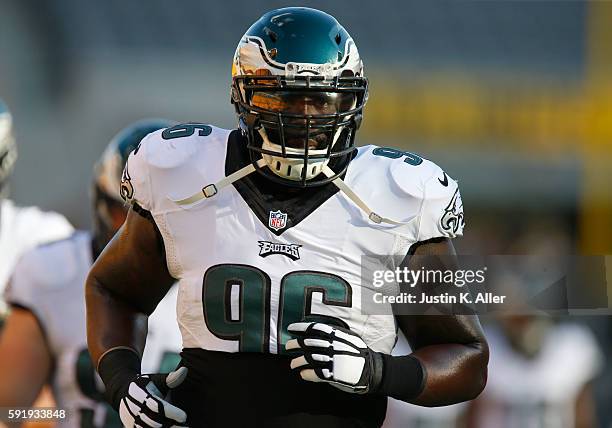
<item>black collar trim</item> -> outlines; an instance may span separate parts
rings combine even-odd
[[[255,172],[232,184],[240,195],[264,226],[272,233],[279,236],[288,229],[297,225],[331,197],[336,194],[339,190],[332,182],[319,187],[305,188],[293,188],[272,182],[262,175]],[[227,176],[245,166],[251,162],[247,148],[247,142],[239,130],[234,130],[229,135],[225,163],[225,175]],[[280,211],[287,215],[285,227],[277,230],[270,227],[270,212]]]

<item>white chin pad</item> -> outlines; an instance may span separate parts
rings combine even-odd
[[[263,154],[262,156],[271,171],[283,178],[295,181],[302,180],[302,175],[304,167],[304,163],[303,159],[295,158],[285,158],[278,156]],[[310,180],[320,174],[329,161],[327,158],[311,159],[306,165],[306,171],[305,176],[306,180]],[[268,150],[281,153],[283,148],[280,145],[272,143],[267,136],[265,130],[262,126],[259,130],[259,132],[263,140],[262,148]],[[285,153],[292,154],[303,155],[305,150],[288,147],[285,147]],[[309,150],[309,155],[323,155],[327,153],[327,149]]]

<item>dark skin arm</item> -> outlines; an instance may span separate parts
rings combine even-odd
[[[130,209],[124,224],[93,265],[86,282],[87,329],[88,345],[92,360],[97,363],[104,352],[114,347],[123,346],[135,349],[142,355],[146,334],[147,319],[175,281],[168,272],[161,238],[152,219],[148,218]]]
[[[478,396],[486,384],[489,353],[487,343],[477,317],[473,315],[395,315],[399,327],[406,337],[413,351],[412,355],[420,361],[425,371],[425,384],[421,393],[411,402],[418,405],[432,407],[452,404],[473,399]],[[410,253],[416,256],[426,256],[428,269],[454,269],[457,265],[457,258],[452,242],[448,239],[437,239],[417,244]],[[417,270],[423,265],[424,257],[410,257],[408,261],[408,268]]]

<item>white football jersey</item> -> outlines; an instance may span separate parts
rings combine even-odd
[[[536,357],[528,358],[514,350],[498,328],[485,329],[490,348],[489,375],[485,389],[479,398],[482,402],[475,427],[521,428],[525,427],[558,428],[570,428],[575,426],[575,404],[578,396],[587,383],[594,379],[602,367],[603,358],[593,334],[586,328],[577,324],[562,324],[552,327],[543,340],[542,346]]]
[[[35,207],[16,207],[12,201],[5,199],[0,199],[0,295],[4,289],[15,263],[24,252],[40,244],[67,237],[73,232],[73,228],[63,216],[54,212],[45,212]]]
[[[206,125],[180,125],[170,129],[149,134],[129,157],[122,184],[125,197],[151,213],[163,237],[169,271],[179,281],[178,316],[184,347],[231,352],[282,352],[289,337],[287,325],[302,320],[324,320],[341,324],[355,332],[374,350],[389,353],[396,342],[396,328],[393,315],[365,315],[361,310],[361,257],[365,255],[405,255],[412,243],[442,236],[452,237],[462,234],[463,214],[457,184],[436,165],[415,155],[397,150],[368,146],[360,148],[345,177],[346,184],[380,215],[408,223],[402,226],[373,223],[343,192],[333,191],[323,196],[309,189],[310,200],[287,203],[255,195],[260,187],[248,185],[248,177],[222,189],[213,197],[185,207],[172,202],[191,196],[208,184],[216,183],[227,175],[226,157],[232,157],[230,146],[245,143],[237,138],[238,133]]]
[[[103,399],[103,384],[96,373],[87,348],[86,335],[86,316],[84,296],[84,283],[93,262],[91,236],[89,232],[76,232],[69,238],[38,247],[25,254],[17,264],[5,294],[8,302],[29,309],[39,320],[54,359],[54,370],[50,381],[58,408],[66,408],[69,418],[58,422],[61,427],[121,427],[118,416]],[[149,319],[149,333],[142,365],[144,373],[174,370],[179,360],[178,353],[181,349],[180,336],[175,318],[176,296],[176,287],[172,288]]]

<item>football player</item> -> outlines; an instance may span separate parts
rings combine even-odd
[[[47,383],[51,385],[58,408],[66,410],[66,418],[56,418],[60,426],[73,427],[121,427],[118,415],[106,403],[103,397],[103,386],[96,374],[86,344],[84,293],[83,285],[93,261],[125,220],[127,208],[119,195],[122,170],[128,155],[148,133],[173,125],[168,120],[150,119],[130,125],[114,137],[95,166],[92,193],[94,220],[94,231],[78,231],[68,238],[38,247],[26,253],[17,264],[6,292],[6,298],[13,308],[0,341],[0,406],[30,406],[42,387]],[[151,371],[170,370],[179,362],[180,336],[175,320],[176,293],[174,289],[162,301],[149,321],[149,333],[143,366]]]
[[[551,318],[526,314],[514,314],[501,317],[486,330],[491,346],[491,375],[487,386],[480,397],[469,404],[468,421],[470,427],[566,427],[587,428],[601,426],[596,417],[593,393],[593,383],[604,366],[604,360],[595,337],[585,326],[572,322],[553,323]]]
[[[394,149],[371,146],[355,148],[355,139],[367,97],[367,82],[355,42],[334,17],[314,9],[293,7],[269,11],[250,27],[238,44],[233,63],[231,96],[238,115],[239,129],[227,130],[206,124],[188,123],[150,134],[128,158],[121,192],[132,204],[125,224],[94,264],[86,282],[88,346],[113,403],[126,427],[184,427],[379,427],[384,419],[387,396],[431,407],[475,398],[485,385],[488,348],[477,318],[469,316],[411,316],[369,315],[362,310],[361,294],[372,284],[361,283],[361,256],[377,254],[405,256],[427,254],[438,264],[455,254],[450,239],[462,233],[463,215],[457,183],[431,162],[413,154]],[[183,339],[182,367],[168,375],[143,373],[140,358],[144,336],[138,327],[176,280],[179,284],[177,316]],[[389,356],[396,339],[396,322],[408,338],[414,353],[403,356]]]
[[[4,103],[0,99],[0,294],[4,289],[11,271],[19,257],[27,250],[39,244],[66,237],[72,233],[73,228],[62,215],[52,212],[44,212],[35,207],[17,207],[8,197],[8,180],[13,170],[17,157],[17,148],[13,132],[13,124],[12,115]],[[0,325],[6,313],[6,305],[0,298]]]

